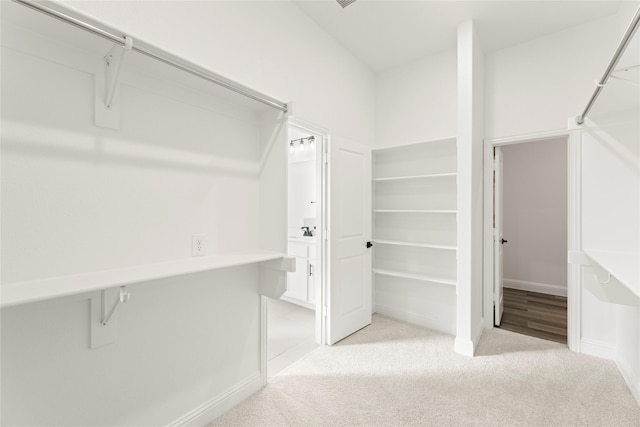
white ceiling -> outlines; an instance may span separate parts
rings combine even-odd
[[[618,12],[621,2],[612,0],[590,1],[567,0],[563,1],[548,0],[528,1],[517,0],[505,1],[443,1],[421,0],[408,1],[396,0],[359,0],[344,9],[334,0],[294,0],[295,4],[308,16],[374,71],[380,71],[411,62],[456,46],[456,29],[458,24],[471,19],[475,21],[481,42],[486,52],[510,46]]]

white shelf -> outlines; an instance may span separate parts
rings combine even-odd
[[[397,145],[377,148],[373,151],[378,152],[384,152],[410,150],[414,148],[419,148],[427,144],[435,144],[442,143],[451,144],[455,144],[457,140],[455,136],[451,136],[438,139],[415,142],[409,143],[407,144]]]
[[[284,258],[283,254],[270,251],[256,250],[233,253],[189,258],[154,264],[148,264],[124,268],[57,277],[31,281],[10,283],[2,286],[2,294],[1,307],[8,307],[93,291],[193,273],[220,269],[269,261]]]
[[[433,174],[417,175],[401,176],[387,177],[373,178],[373,182],[380,182],[399,181],[427,179],[453,177],[457,177],[457,173],[443,173]]]
[[[455,286],[457,282],[456,280],[439,277],[432,276],[420,274],[409,273],[391,270],[378,269],[374,268],[372,271],[377,274],[396,277],[406,278],[415,280],[424,281],[440,284]]]
[[[427,243],[413,242],[406,241],[384,240],[375,240],[374,238],[373,242],[377,244],[396,245],[400,246],[417,247],[436,249],[453,250],[455,251],[458,248],[454,245],[440,245]]]
[[[592,259],[617,279],[620,283],[626,287],[637,296],[640,297],[640,253],[636,252],[592,251],[594,250],[586,250],[584,253]]]
[[[375,213],[428,213],[432,214],[433,213],[452,214],[456,214],[458,210],[396,210],[380,209],[376,209],[372,211]]]

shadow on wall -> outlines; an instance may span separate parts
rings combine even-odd
[[[74,161],[95,164],[111,164],[130,167],[136,169],[152,169],[213,175],[220,174],[258,179],[259,167],[257,161],[243,160],[217,156],[213,153],[194,153],[183,149],[140,145],[138,140],[119,138],[102,134],[88,134],[70,130],[64,130],[39,126],[35,133],[32,125],[15,122],[11,120],[3,119],[2,146],[3,153],[37,158],[56,159],[67,162]]]

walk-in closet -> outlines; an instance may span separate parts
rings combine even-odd
[[[617,419],[636,421],[640,394],[640,0],[509,1],[154,1],[0,0],[0,230],[1,424],[5,426],[208,426],[217,419],[240,425],[276,420],[292,425],[352,425],[376,418],[394,424],[470,424],[479,412],[500,424],[502,404],[517,395],[514,418],[521,424],[561,424],[569,418],[588,424],[616,410]],[[553,371],[531,378],[531,367],[549,367],[550,357],[557,372],[605,368],[587,382],[565,381]],[[554,151],[509,155],[509,147],[552,144]],[[539,385],[546,382],[576,403],[571,407]],[[507,174],[501,166],[534,175],[528,182]],[[509,310],[527,311],[533,319],[509,320]],[[414,413],[406,408],[426,398],[432,404]],[[542,331],[537,338],[519,336],[525,329]],[[533,292],[552,294],[543,304]],[[518,206],[503,209],[506,196]]]

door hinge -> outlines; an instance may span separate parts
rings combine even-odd
[[[323,155],[323,162],[324,164],[328,164],[329,163],[328,158],[328,153],[324,152]]]

